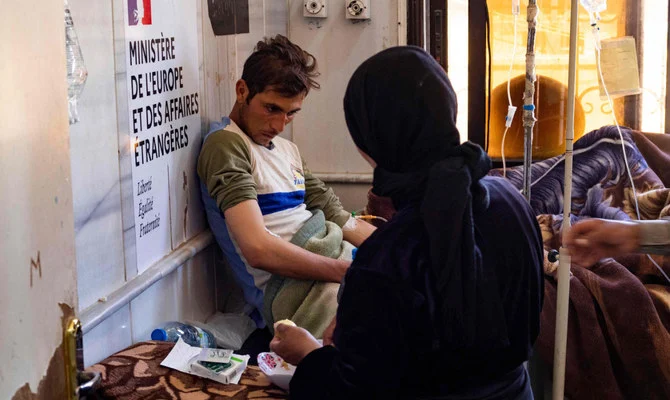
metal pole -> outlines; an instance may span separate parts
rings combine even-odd
[[[670,73],[666,72],[666,83],[665,90],[666,94],[665,111],[665,120],[664,133],[670,133],[670,94],[669,96],[670,90]],[[670,47],[670,29],[668,29],[667,36],[667,40],[666,47]],[[666,66],[670,64],[670,51],[667,51]],[[668,19],[670,22],[670,5],[668,8]]]
[[[421,13],[422,29],[422,43],[423,49],[427,52],[429,52],[428,39],[428,34],[429,28],[427,22],[428,22],[427,15],[427,0],[422,0],[421,3],[422,9]]]
[[[526,60],[526,78],[524,94],[523,119],[524,133],[524,144],[523,185],[522,192],[526,199],[530,202],[531,192],[531,178],[530,174],[532,159],[532,152],[533,130],[536,121],[534,100],[536,76],[535,73],[535,40],[538,9],[536,0],[529,0],[527,11],[528,32]]]
[[[571,258],[567,248],[562,245],[560,249],[559,264],[557,276],[558,282],[554,357],[553,378],[553,399],[564,399],[566,357],[567,353],[567,344]],[[564,185],[564,202],[563,219],[561,231],[563,244],[570,227],[573,154],[574,124],[574,113],[576,86],[576,69],[578,26],[578,10],[579,5],[577,0],[571,0],[570,30],[569,70],[568,83],[568,106],[567,113],[565,166]]]

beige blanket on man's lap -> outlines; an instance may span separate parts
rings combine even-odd
[[[325,329],[334,317],[337,309],[337,295],[340,285],[336,283],[294,279],[273,275],[265,288],[263,316],[272,332],[274,322],[284,319],[290,319],[297,325],[306,329],[316,337],[321,338]],[[332,258],[350,260],[354,246],[344,240],[341,228],[336,224],[325,220],[324,214],[319,209],[314,214],[292,238],[291,243],[317,254]]]

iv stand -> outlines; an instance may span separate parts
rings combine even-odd
[[[523,184],[522,193],[528,202],[530,202],[531,193],[531,172],[532,152],[533,130],[536,121],[534,100],[536,76],[535,71],[535,43],[537,19],[538,9],[536,0],[529,0],[527,11],[528,33],[526,59],[526,75],[524,94],[523,116],[524,136],[524,153],[523,176]]]
[[[567,248],[562,245],[560,249],[559,256],[557,299],[555,342],[554,353],[553,380],[553,399],[564,399],[564,394],[568,322],[571,258]],[[565,243],[567,233],[570,228],[571,202],[573,159],[574,115],[576,84],[576,59],[578,28],[578,0],[571,0],[570,33],[568,93],[565,164],[564,187],[564,205],[562,227],[561,226],[562,243]]]

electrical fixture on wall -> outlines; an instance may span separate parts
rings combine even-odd
[[[370,19],[370,0],[345,0],[345,5],[346,9],[345,11],[346,19],[350,19],[361,20]]]
[[[326,0],[304,0],[303,17],[320,18],[326,18],[327,16]]]

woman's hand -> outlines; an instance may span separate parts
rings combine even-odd
[[[321,347],[321,344],[305,329],[284,324],[279,324],[275,329],[275,335],[270,344],[270,349],[289,363],[297,366],[303,358],[312,351]]]

